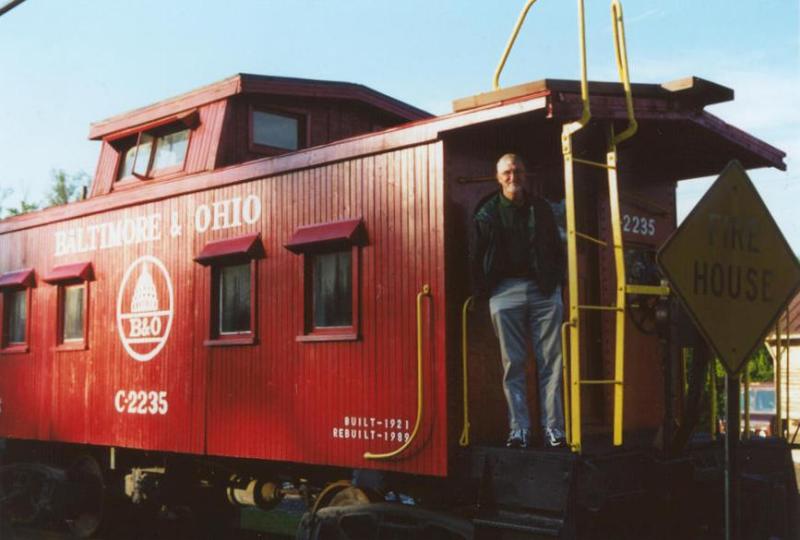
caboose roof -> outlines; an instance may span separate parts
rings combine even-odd
[[[402,120],[409,121],[431,117],[430,113],[363,85],[345,82],[248,74],[241,73],[225,79],[168,99],[93,123],[90,127],[89,139],[96,140],[171,116],[176,115],[199,106],[240,94],[285,95],[358,101],[398,117]]]
[[[276,156],[253,160],[220,169],[205,171],[162,182],[147,184],[136,190],[113,192],[71,204],[6,219],[0,222],[0,234],[43,224],[147,202],[158,199],[231,185],[290,171],[459,136],[472,136],[478,145],[487,146],[486,129],[500,129],[509,124],[542,130],[558,144],[561,123],[580,117],[581,105],[578,81],[547,81],[530,84],[516,94],[473,104],[472,108],[436,117],[426,117],[424,111],[407,106],[410,116],[416,114],[418,119],[402,125]],[[639,126],[638,135],[624,144],[651,170],[666,171],[677,180],[717,174],[735,156],[746,168],[775,167],[785,171],[785,152],[725,122],[703,109],[705,105],[730,99],[733,91],[696,78],[689,78],[677,83],[661,85],[638,85],[634,87],[635,108]],[[96,137],[138,122],[146,122],[169,110],[180,110],[174,100],[220,99],[225,92],[241,91],[242,85],[294,84],[290,80],[246,75],[237,76],[188,94],[93,125],[92,135]],[[592,118],[615,121],[624,126],[626,112],[622,88],[619,83],[601,83],[592,87],[605,90],[592,96]],[[636,88],[644,90],[642,98],[636,94]],[[345,83],[329,83],[335,85],[361,86]],[[397,104],[396,100],[374,93]]]

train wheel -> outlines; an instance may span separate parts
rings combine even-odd
[[[327,486],[319,495],[316,499],[310,513],[315,514],[320,508],[346,506],[360,504],[367,504],[381,500],[379,495],[367,489],[362,489],[352,485],[349,481],[339,481]]]
[[[88,538],[94,535],[99,529],[102,523],[104,506],[105,485],[101,468],[94,458],[88,455],[79,457],[67,471],[68,478],[80,487],[81,499],[80,508],[74,517],[65,520],[70,531],[76,538]]]

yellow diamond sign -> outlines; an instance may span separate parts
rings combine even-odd
[[[667,241],[658,254],[658,262],[674,289],[683,301],[688,311],[729,372],[735,375],[762,340],[800,284],[800,264],[738,160],[732,161],[680,226]]]

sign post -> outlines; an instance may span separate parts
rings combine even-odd
[[[698,328],[717,355],[728,373],[726,381],[726,412],[726,537],[735,539],[738,531],[735,467],[739,429],[739,372],[781,313],[785,305],[800,287],[800,264],[740,163],[732,160],[704,196],[660,250],[657,257],[658,263]]]

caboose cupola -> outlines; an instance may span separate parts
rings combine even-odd
[[[207,171],[256,159],[284,154],[428,117],[428,113],[362,85],[340,82],[243,74],[239,74],[179,96],[98,122],[91,126],[89,138],[103,142],[91,195],[95,196]]]

